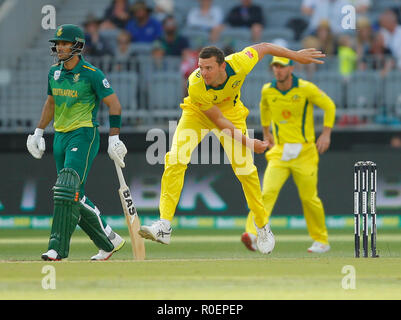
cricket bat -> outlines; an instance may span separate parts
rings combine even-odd
[[[115,161],[115,165],[119,182],[120,183],[119,194],[130,236],[133,255],[136,260],[145,260],[145,250],[144,239],[137,233],[140,229],[140,221],[132,198],[131,193],[125,181],[121,168]]]

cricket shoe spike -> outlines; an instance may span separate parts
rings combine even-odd
[[[99,251],[96,255],[91,257],[91,260],[96,261],[105,261],[109,259],[112,255],[123,247],[126,241],[120,236],[116,233],[112,231],[110,235],[109,234],[109,238],[112,243],[114,247],[114,248],[111,252],[107,252],[101,249]]]
[[[251,251],[257,251],[257,239],[256,235],[253,234],[248,232],[244,232],[241,237],[241,240],[247,249]]]
[[[138,232],[143,238],[148,239],[159,242],[163,244],[169,244],[171,239],[171,235],[172,229],[171,227],[167,227],[163,221],[159,220],[155,222],[150,226],[141,226],[140,230]]]
[[[61,261],[62,259],[58,253],[53,249],[49,249],[45,254],[44,252],[41,257],[43,261]]]
[[[273,234],[268,224],[261,228],[256,227],[258,235],[257,236],[257,247],[259,251],[263,254],[269,254],[273,251],[275,244],[275,239]]]
[[[330,250],[330,246],[328,244],[324,244],[320,242],[316,241],[314,241],[311,247],[306,250],[310,253],[324,253],[329,251]]]

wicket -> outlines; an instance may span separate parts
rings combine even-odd
[[[363,257],[368,257],[368,193],[370,193],[370,204],[371,226],[371,257],[378,257],[376,250],[376,236],[377,232],[376,219],[376,201],[377,179],[377,168],[376,163],[369,161],[357,161],[354,166],[354,227],[355,249],[355,257],[360,258],[360,215],[362,215],[362,235]]]

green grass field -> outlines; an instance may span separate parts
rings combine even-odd
[[[274,252],[267,256],[246,250],[240,241],[241,230],[182,230],[178,229],[173,232],[172,243],[168,246],[146,241],[147,259],[143,261],[133,261],[127,232],[120,232],[127,240],[127,244],[107,262],[92,262],[88,259],[98,251],[82,231],[76,231],[73,236],[69,260],[49,263],[40,260],[41,253],[46,251],[49,232],[44,230],[0,230],[0,299],[114,299],[175,300],[268,299],[401,299],[401,230],[378,230],[378,251],[380,259],[353,258],[353,230],[329,230],[332,251],[323,255],[310,254],[305,251],[312,244],[305,230],[275,230],[276,246]],[[56,289],[43,290],[42,281],[47,274],[42,272],[44,267],[49,265],[54,266],[56,275]],[[342,285],[349,273],[342,273],[344,266],[355,267],[355,289],[345,289]]]

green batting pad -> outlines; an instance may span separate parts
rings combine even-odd
[[[80,202],[80,211],[81,217],[78,224],[81,228],[90,238],[98,248],[103,250],[107,252],[110,252],[115,248],[107,236],[104,229],[108,225],[100,218],[100,213],[95,207],[91,201],[87,197],[85,200],[85,205]]]
[[[79,198],[80,178],[74,169],[66,168],[60,171],[55,185],[53,189],[54,191],[54,212],[51,232],[48,249],[54,249],[59,254],[61,258],[66,258],[69,252],[70,240],[78,222],[80,214],[79,209]]]

